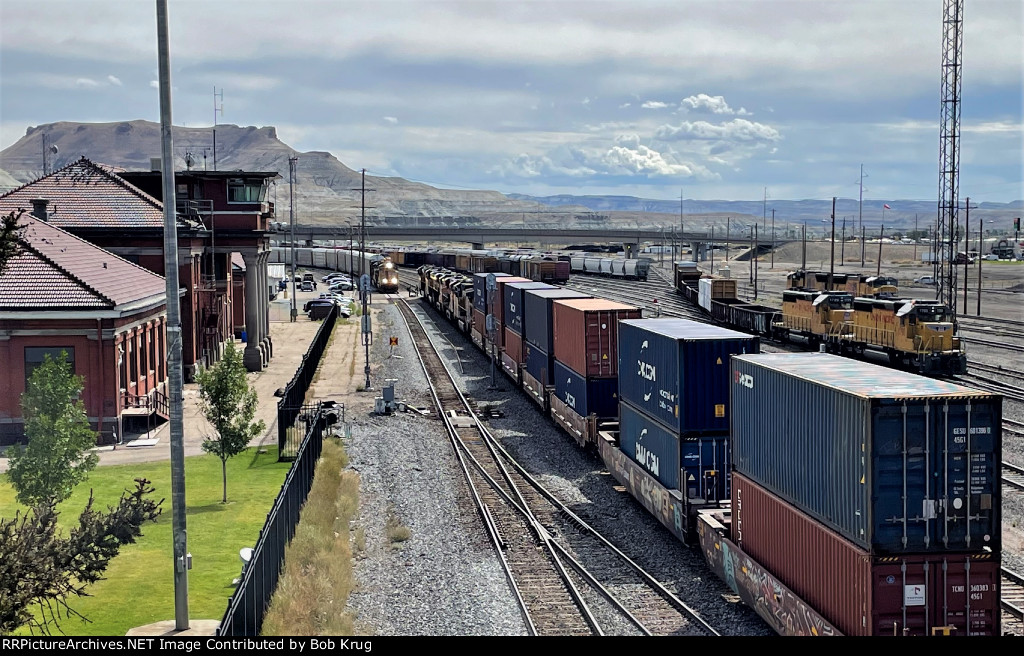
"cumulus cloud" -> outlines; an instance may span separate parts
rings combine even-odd
[[[736,110],[729,106],[723,96],[711,96],[701,93],[694,96],[692,95],[684,99],[680,103],[680,107],[685,111],[709,112],[714,114],[733,115],[751,115],[748,111],[742,107]]]
[[[641,106],[642,108],[649,109],[663,109],[671,106],[667,103],[659,101],[645,101]]]
[[[655,133],[655,138],[664,141],[707,140],[718,140],[751,143],[766,143],[775,142],[781,139],[780,133],[770,126],[744,119],[734,119],[724,123],[714,124],[706,121],[682,122],[679,126],[665,125],[658,128]]]
[[[381,118],[386,122],[393,125],[398,123],[398,119],[396,117],[390,116],[385,116]]]
[[[611,146],[606,148],[596,147],[582,148],[574,146],[560,146],[543,155],[521,154],[505,162],[491,171],[508,178],[546,178],[565,177],[581,180],[597,180],[615,177],[654,179],[668,176],[694,178],[705,180],[718,179],[717,175],[705,166],[681,159],[674,153],[664,153],[642,143],[638,134],[629,133],[616,136]]]
[[[78,78],[75,82],[76,86],[83,88],[95,88],[99,86],[98,82],[92,79],[88,78]]]
[[[123,86],[123,85],[120,79],[113,75],[108,75],[107,80],[111,85],[118,86]]]

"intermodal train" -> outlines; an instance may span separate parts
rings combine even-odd
[[[922,374],[946,376],[967,373],[967,359],[964,345],[958,336],[948,308],[938,301],[898,298],[897,282],[892,278],[845,275],[840,279],[834,275],[832,290],[826,290],[828,273],[796,272],[788,277],[789,288],[783,291],[781,308],[749,303],[737,298],[736,280],[704,276],[693,263],[679,262],[674,266],[676,291],[695,304],[717,323],[772,339],[804,344],[815,351],[821,347],[834,354],[861,357],[868,351],[884,354],[893,366],[908,368]]]
[[[551,254],[532,251],[477,250],[469,249],[425,249],[407,248],[387,252],[395,265],[416,268],[426,265],[446,268],[452,271],[468,274],[498,272],[510,275],[526,277],[534,281],[552,284],[563,284],[569,281],[570,263]]]
[[[671,533],[700,552],[711,569],[778,632],[785,635],[999,635],[1001,397],[938,380],[825,353],[760,354],[760,337],[709,324],[671,318],[643,319],[639,308],[502,273],[466,274],[426,264],[418,269],[424,301],[444,314],[545,414],[581,447],[596,450],[611,475]]]
[[[392,261],[387,253],[345,249],[298,247],[294,249],[296,266],[330,270],[350,274],[354,280],[363,274],[369,275],[373,286],[381,293],[393,293],[398,291],[399,285],[398,274]],[[291,263],[290,247],[272,247],[270,262],[279,263]]]

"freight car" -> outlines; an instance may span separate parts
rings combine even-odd
[[[608,277],[646,281],[648,278],[651,260],[647,258],[612,258],[589,255],[572,255],[569,259],[571,273],[598,275]]]
[[[563,284],[568,282],[570,274],[569,262],[559,260],[549,254],[531,251],[476,250],[471,249],[402,249],[387,252],[396,265],[416,268],[425,265],[445,268],[460,273],[467,274],[501,272],[509,275],[525,277],[533,281],[551,284]]]
[[[822,273],[798,272],[789,277],[790,288],[783,291],[781,308],[746,303],[736,297],[734,280],[704,277],[689,263],[675,263],[676,291],[695,304],[715,321],[725,326],[754,333],[777,341],[789,341],[816,351],[821,347],[834,354],[862,357],[869,351],[885,355],[892,366],[906,368],[922,374],[945,376],[966,373],[967,361],[964,345],[957,335],[947,307],[936,301],[894,298],[888,292],[856,297],[848,291],[803,288],[812,277],[817,285]],[[856,283],[855,288],[882,290],[894,289],[893,279],[870,277]]]
[[[710,568],[782,635],[922,635],[932,633],[999,635],[1000,488],[999,484],[1001,397],[827,354],[758,354],[758,337],[705,324],[677,319],[638,319],[639,310],[570,290],[547,288],[500,273],[467,276],[423,266],[420,283],[432,305],[443,308],[445,294],[474,318],[457,324],[487,355],[505,363],[501,370],[582,447],[595,448],[613,478],[679,539],[699,548]],[[808,400],[791,411],[793,398]]]

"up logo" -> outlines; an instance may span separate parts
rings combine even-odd
[[[754,389],[754,380],[751,374],[743,374],[737,371],[735,374],[735,383],[741,385],[750,389]]]

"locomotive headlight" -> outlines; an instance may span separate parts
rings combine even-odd
[[[396,277],[392,277],[389,281],[393,284],[397,284],[398,282],[398,278]]]

